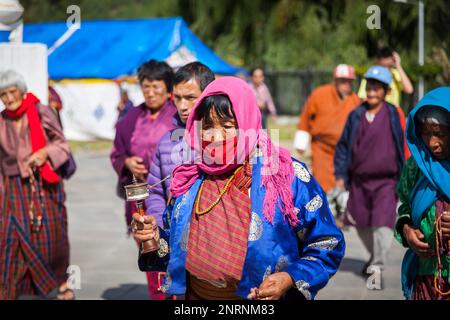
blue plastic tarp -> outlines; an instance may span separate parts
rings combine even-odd
[[[73,33],[65,42],[51,53],[48,58],[49,74],[52,79],[75,78],[101,78],[112,79],[124,75],[134,74],[142,63],[150,59],[165,60],[178,49],[184,46],[199,61],[207,65],[217,74],[228,75],[235,74],[244,70],[229,64],[220,58],[193,33],[181,17],[173,18],[136,19],[120,20],[81,20],[81,28]],[[24,42],[41,42],[51,48],[55,43],[68,29],[65,22],[51,22],[47,23],[28,24],[24,25]],[[7,41],[8,33],[0,32],[0,42]]]

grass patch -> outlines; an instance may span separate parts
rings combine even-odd
[[[294,140],[295,134],[297,129],[297,125],[295,124],[287,124],[285,125],[277,124],[271,121],[271,118],[268,122],[268,129],[271,130],[278,129],[279,131],[279,140],[285,142]],[[272,137],[273,133],[271,133]]]
[[[111,150],[112,146],[112,141],[110,140],[100,140],[96,141],[69,141],[69,143],[71,150],[75,152],[80,150],[87,151],[96,151]]]

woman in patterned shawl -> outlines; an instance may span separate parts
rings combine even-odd
[[[146,241],[153,238],[157,239],[160,248],[157,252],[140,254],[139,266],[142,271],[167,271],[160,289],[167,294],[186,295],[186,299],[262,299],[266,300],[287,299],[312,299],[337,271],[345,250],[345,243],[342,233],[336,226],[322,189],[303,164],[291,158],[288,151],[274,146],[266,132],[261,129],[261,116],[255,97],[248,84],[235,77],[223,77],[212,82],[205,90],[192,111],[187,122],[185,139],[196,155],[195,162],[181,165],[174,170],[171,187],[172,197],[164,214],[165,228],[157,227],[154,217],[134,215],[134,236],[139,241]]]

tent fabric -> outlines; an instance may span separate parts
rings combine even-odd
[[[98,78],[113,79],[121,76],[134,74],[142,63],[150,59],[165,60],[178,50],[187,50],[194,58],[210,67],[216,74],[229,75],[243,71],[239,68],[230,65],[219,57],[198,38],[188,27],[185,21],[180,17],[173,18],[134,19],[120,20],[82,20],[80,29],[75,31],[65,42],[54,50],[48,57],[49,73],[50,77],[54,80],[68,78],[74,79],[87,78]],[[24,25],[24,42],[37,42],[44,43],[50,48],[69,30],[65,22],[51,22],[47,23],[28,24]],[[3,31],[0,35],[0,42],[8,41],[8,34]]]

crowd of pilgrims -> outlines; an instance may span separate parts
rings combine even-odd
[[[303,159],[311,149],[311,165],[293,158],[290,151],[274,143],[267,128],[269,117],[276,124],[277,112],[261,68],[251,69],[249,82],[239,77],[217,76],[201,62],[190,63],[174,71],[166,62],[151,60],[141,64],[137,76],[145,101],[135,107],[123,90],[110,160],[117,175],[116,194],[123,199],[126,227],[140,251],[136,267],[145,272],[150,299],[241,300],[313,299],[339,269],[346,250],[343,228],[353,227],[371,256],[361,272],[365,276],[373,265],[384,271],[389,250],[394,238],[407,248],[401,271],[401,286],[406,299],[422,300],[450,298],[450,87],[442,87],[429,91],[406,116],[400,105],[401,91],[411,95],[413,89],[396,52],[384,47],[378,54],[376,63],[364,75],[359,92],[352,91],[356,76],[353,66],[341,64],[334,68],[331,82],[315,88],[301,110],[292,150]],[[68,300],[76,298],[67,281],[69,250],[64,183],[75,171],[76,166],[64,135],[57,108],[44,105],[27,88],[23,76],[14,71],[0,72],[0,97],[5,107],[0,118],[0,299],[16,299],[23,295],[47,296],[56,291],[55,299]],[[138,213],[135,202],[126,200],[124,185],[145,181],[149,187],[143,215]],[[144,253],[142,243],[156,242],[156,250]]]

